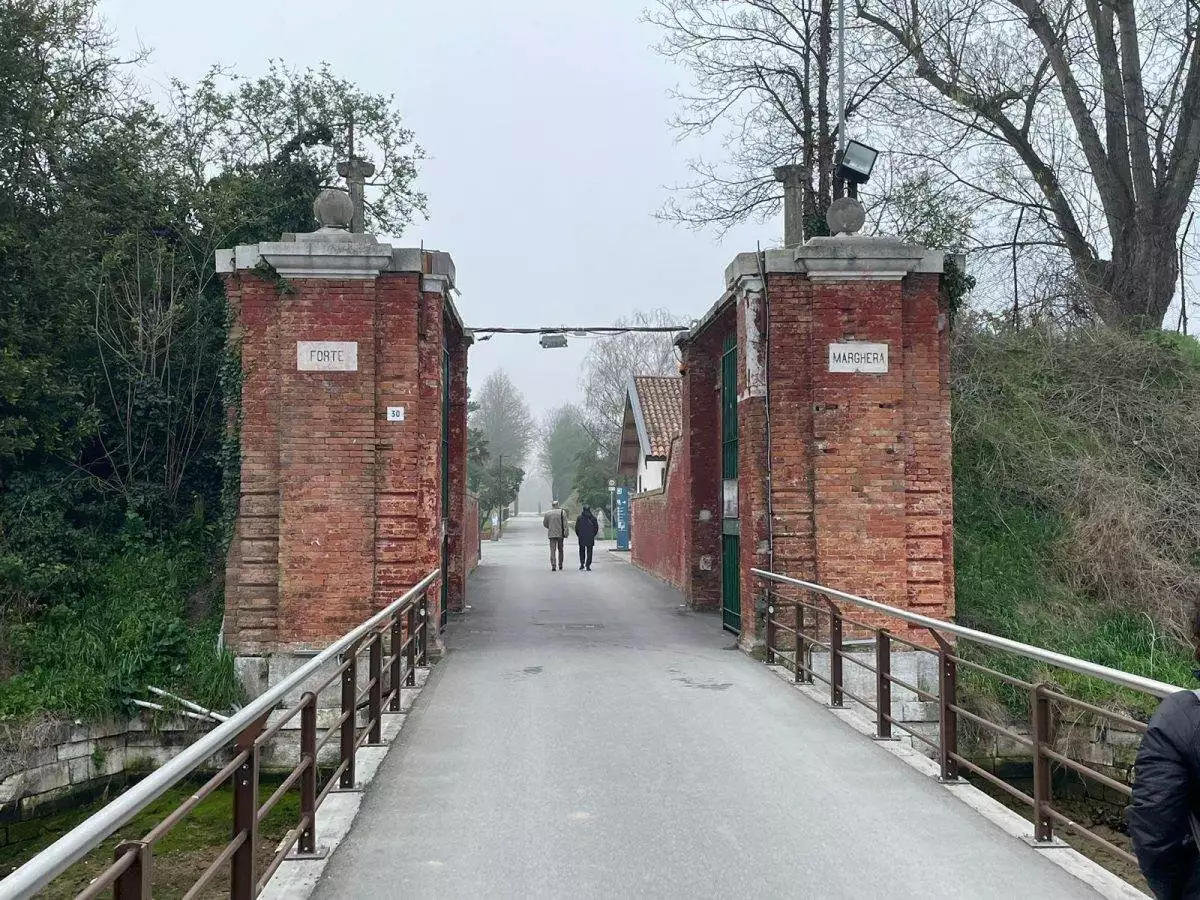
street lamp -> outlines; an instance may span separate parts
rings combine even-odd
[[[608,489],[610,493],[610,526],[613,530],[613,536],[615,540],[615,498],[616,482],[613,478],[608,481]]]
[[[493,510],[492,522],[493,540],[498,540],[503,520],[503,507]],[[497,478],[496,485],[498,490],[503,490],[503,454],[498,454]]]

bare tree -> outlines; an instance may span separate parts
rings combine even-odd
[[[486,442],[490,464],[499,466],[502,457],[506,465],[520,467],[524,465],[536,433],[536,426],[525,399],[504,370],[499,369],[487,377],[480,389],[476,401],[478,405],[470,415],[470,427],[481,430]]]
[[[1020,215],[1031,238],[1009,239],[1008,245],[1053,248],[1068,255],[1075,276],[1071,293],[1084,297],[1094,313],[1107,324],[1136,329],[1160,326],[1174,295],[1179,274],[1178,235],[1195,187],[1200,157],[1200,6],[1193,0],[858,0],[858,17],[875,27],[883,48],[902,49],[910,63],[890,81],[886,104],[909,133],[921,137],[915,153],[989,202]]]
[[[691,70],[692,88],[675,93],[683,109],[672,123],[682,139],[725,128],[727,158],[719,163],[698,159],[691,164],[695,180],[679,189],[683,201],[673,200],[659,213],[663,218],[696,226],[715,225],[723,229],[753,218],[764,220],[776,213],[783,193],[771,174],[775,166],[800,163],[805,173],[802,184],[806,233],[827,234],[823,216],[831,200],[843,192],[834,177],[838,101],[831,91],[831,64],[834,44],[832,24],[833,0],[658,0],[644,17],[663,31],[658,51]],[[868,57],[856,54],[848,62],[847,119],[852,119],[904,55],[882,49]]]
[[[611,451],[618,442],[628,383],[632,375],[661,375],[678,374],[678,364],[673,344],[673,337],[670,333],[630,332],[600,339],[590,348],[583,361],[580,386],[584,393],[583,407],[587,420],[586,425],[593,437],[605,452]],[[681,318],[662,308],[645,312],[639,311],[630,319],[617,319],[616,326],[667,326],[680,323]]]
[[[868,218],[877,233],[891,235],[928,247],[957,251],[965,250],[974,227],[972,200],[966,190],[948,179],[940,178],[926,167],[915,167],[902,160],[895,160],[872,179],[870,196],[866,197]]]
[[[97,401],[105,408],[110,427],[95,434],[107,466],[92,466],[104,474],[97,476],[104,485],[143,505],[157,501],[172,507],[178,502],[188,472],[218,433],[222,422],[214,414],[220,403],[217,369],[209,362],[220,355],[219,306],[205,295],[212,270],[197,272],[191,254],[174,252],[160,239],[147,246],[136,245],[125,261],[104,272],[94,294],[92,333],[96,343],[101,388]]]

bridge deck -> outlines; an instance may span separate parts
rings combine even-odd
[[[370,789],[351,833],[332,859],[315,896],[322,898],[606,897],[1045,898],[1095,897],[1091,890],[805,699],[759,664],[731,648],[715,617],[681,611],[678,593],[600,551],[592,573],[579,572],[568,542],[566,572],[550,573],[540,520],[517,519],[502,544],[484,544],[484,563],[470,582],[471,612],[448,628],[449,656],[437,669]]]

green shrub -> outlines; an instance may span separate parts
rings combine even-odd
[[[9,652],[14,673],[0,684],[0,716],[23,717],[41,710],[91,718],[127,709],[129,697],[146,697],[146,684],[173,689],[210,707],[227,708],[240,696],[231,656],[217,647],[222,611],[219,572],[213,567],[211,547],[179,539],[141,546],[127,534],[122,547],[101,562],[91,564],[86,582],[77,596],[66,595],[23,617],[10,612]]]

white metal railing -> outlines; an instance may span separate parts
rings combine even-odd
[[[1055,772],[1067,773],[1118,797],[1132,797],[1127,771],[1105,764],[1062,739],[1060,724],[1067,724],[1067,735],[1082,722],[1135,735],[1145,734],[1147,724],[1120,711],[1121,702],[1105,707],[1085,701],[1040,672],[1032,682],[960,654],[952,640],[982,646],[1103,681],[1136,694],[1158,699],[1181,691],[1181,687],[937,619],[804,580],[754,568],[753,574],[771,584],[799,589],[793,597],[769,589],[765,636],[767,664],[790,668],[797,683],[828,685],[830,707],[843,707],[847,698],[875,713],[875,736],[882,741],[894,739],[897,728],[939,760],[939,778],[952,783],[967,771],[1031,808],[1034,839],[1038,846],[1054,846],[1056,829],[1069,831],[1129,865],[1138,865],[1127,841],[1110,839],[1071,816],[1071,810],[1056,804]],[[1002,739],[1028,751],[1032,770],[1032,793],[988,767],[985,760],[959,751],[960,721],[975,731],[974,739]],[[960,668],[1002,684],[1012,702],[1025,693],[1028,718],[1022,731],[1019,714],[1011,705],[992,711],[974,704],[958,688]],[[897,677],[891,648],[898,643],[908,652],[932,654],[937,670],[937,688]],[[938,708],[936,738],[898,713],[893,703],[894,687]],[[896,633],[890,620],[897,620],[929,631],[933,646]],[[845,663],[874,675],[874,696],[861,686],[861,675],[851,687],[844,676]],[[873,634],[874,655],[862,653],[862,641],[846,639],[846,627]],[[882,614],[888,619],[867,621],[850,617],[851,606]],[[814,647],[828,654],[828,669],[819,671],[814,663]]]
[[[763,579],[800,588],[837,600],[849,603],[946,634],[950,634],[988,646],[1084,675],[1100,679],[1118,686],[1165,697],[1186,689],[1181,687],[1108,667],[1103,665],[973,629],[943,620],[925,616],[818,584],[764,570],[753,568],[752,572]]]
[[[215,727],[166,763],[63,836],[0,882],[0,900],[22,900],[32,896],[89,853],[153,802],[238,738],[273,710],[290,693],[318,674],[325,665],[355,645],[409,604],[420,598],[442,573],[435,569],[401,597],[320,652],[300,668],[256,698],[240,711]],[[426,615],[423,605],[419,615]],[[427,620],[420,625],[428,629]]]

